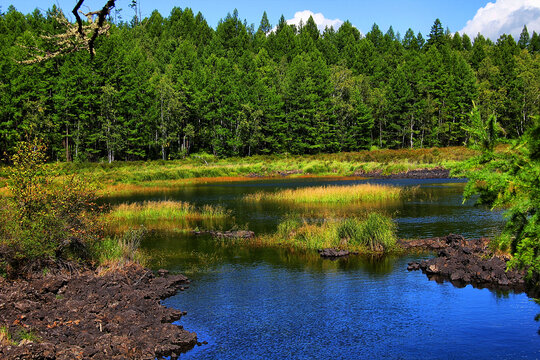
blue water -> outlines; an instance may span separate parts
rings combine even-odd
[[[285,358],[308,359],[365,359],[380,358],[403,359],[445,359],[449,358],[478,359],[540,358],[540,337],[537,333],[539,324],[533,320],[540,308],[523,294],[498,294],[487,289],[457,288],[449,283],[438,284],[419,272],[405,271],[408,258],[395,259],[391,273],[379,274],[364,269],[315,271],[258,263],[238,265],[225,265],[196,279],[188,290],[164,301],[165,305],[189,311],[180,322],[185,328],[197,332],[200,340],[210,342],[183,355],[181,359],[276,359]]]
[[[212,238],[172,232],[157,232],[142,245],[154,256],[153,267],[186,272],[192,280],[191,288],[164,301],[165,305],[189,312],[178,323],[188,330],[196,332],[199,340],[209,343],[181,355],[181,359],[437,359],[540,359],[540,324],[534,320],[540,307],[525,295],[474,288],[470,286],[459,288],[447,282],[441,284],[429,280],[422,272],[407,272],[407,263],[430,255],[373,259],[355,257],[334,261],[320,259],[317,253],[277,249],[222,246]],[[330,185],[344,185],[367,182],[406,186],[420,186],[418,194],[404,201],[388,203],[385,208],[397,220],[399,237],[418,238],[458,233],[469,237],[496,236],[501,230],[504,221],[501,213],[462,202],[463,180],[355,180],[285,179],[189,186],[174,192],[115,199],[119,202],[168,199],[186,201],[199,205],[218,204],[229,210],[234,218],[230,224],[262,233],[275,231],[278,223],[289,214],[296,212],[305,215],[307,209],[297,209],[277,204],[252,204],[241,201],[241,197],[249,193],[307,186]],[[318,216],[315,208],[309,216]]]

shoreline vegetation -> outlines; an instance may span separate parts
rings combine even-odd
[[[297,177],[345,177],[349,178],[382,177],[403,174],[413,171],[425,170],[430,171],[456,169],[463,162],[479,154],[477,151],[464,147],[445,147],[439,148],[384,150],[377,150],[329,154],[307,155],[262,155],[240,158],[220,158],[209,155],[193,155],[181,160],[161,161],[147,161],[100,163],[86,163],[64,162],[47,164],[46,168],[58,181],[77,175],[99,185],[96,193],[100,196],[111,197],[142,193],[174,191],[174,189],[193,184],[259,180],[266,178]],[[9,167],[1,167],[0,172],[0,196],[8,196],[7,183]],[[507,146],[499,146],[498,151],[505,151]]]

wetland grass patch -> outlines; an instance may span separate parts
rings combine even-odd
[[[269,246],[288,247],[300,249],[313,250],[325,248],[336,248],[363,253],[385,253],[393,251],[396,247],[397,235],[397,226],[391,218],[383,214],[372,212],[364,219],[357,218],[329,219],[322,222],[309,222],[304,219],[296,218],[289,218],[280,223],[277,230],[274,234],[261,235],[249,240],[240,240],[256,246]]]
[[[167,201],[146,201],[142,203],[121,204],[112,209],[106,216],[113,230],[120,231],[142,225],[151,230],[178,230],[189,231],[194,229],[199,223],[203,223],[207,226],[211,227],[229,217],[230,213],[221,207],[206,205],[200,208],[195,207],[191,204],[185,202]]]
[[[286,189],[272,193],[266,192],[260,192],[253,194],[245,195],[244,200],[252,202],[267,201],[278,201],[305,204],[345,204],[391,200],[399,199],[405,193],[402,188],[390,186],[369,184],[359,184],[351,186],[322,186],[293,189]]]

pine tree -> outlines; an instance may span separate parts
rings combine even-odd
[[[272,27],[268,19],[266,11],[265,10],[262,16],[258,30],[259,31],[266,35],[267,34],[271,31]]]
[[[431,28],[430,32],[426,46],[429,47],[433,46],[438,47],[439,47],[445,44],[445,35],[441,21],[437,18]]]
[[[530,38],[528,30],[526,25],[525,25],[520,35],[520,37],[518,43],[518,44],[521,49],[525,49],[528,47],[530,40]]]

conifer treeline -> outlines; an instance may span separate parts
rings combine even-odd
[[[94,60],[84,50],[28,66],[17,62],[30,47],[51,48],[51,44],[41,36],[63,31],[53,17],[55,8],[44,14],[37,11],[25,16],[11,7],[0,18],[0,148],[9,152],[17,140],[26,136],[41,137],[47,141],[53,160],[122,160],[179,158],[193,152],[207,152],[222,156],[242,156],[265,153],[292,153],[296,154],[361,150],[374,146],[389,148],[461,145],[469,139],[465,130],[474,100],[483,116],[496,115],[509,139],[524,134],[532,116],[540,115],[540,37],[535,32],[530,37],[525,27],[518,43],[509,35],[502,35],[495,43],[479,35],[474,39],[445,31],[437,19],[426,38],[410,29],[402,36],[389,29],[384,34],[376,25],[364,36],[348,21],[337,30],[327,29],[321,34],[312,18],[299,27],[288,25],[282,16],[274,33],[265,13],[258,29],[241,21],[236,11],[226,16],[214,31],[200,13],[196,15],[189,9],[174,8],[166,19],[155,10],[149,18],[113,24],[109,36],[98,39]]]

